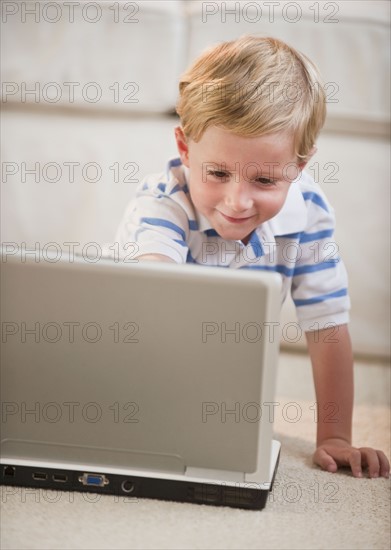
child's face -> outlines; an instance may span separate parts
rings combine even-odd
[[[189,188],[192,201],[197,210],[207,218],[211,225],[221,237],[227,240],[242,240],[245,244],[254,229],[277,214],[284,204],[290,185],[306,164],[297,164],[293,147],[293,137],[287,133],[278,133],[253,138],[241,137],[221,128],[214,126],[207,129],[199,142],[186,139],[180,127],[175,130],[178,149],[183,164],[189,168]]]

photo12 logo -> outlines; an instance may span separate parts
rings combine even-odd
[[[121,324],[117,321],[111,324],[103,325],[95,321],[91,321],[82,323],[78,321],[48,321],[44,323],[37,321],[22,322],[8,321],[1,321],[1,340],[3,344],[11,344],[15,343],[22,344],[39,344],[44,343],[51,344],[55,344],[59,342],[69,344],[80,343],[95,344],[99,342],[128,344],[139,343],[139,337],[140,327],[138,323],[131,321]]]
[[[3,24],[17,20],[22,23],[48,23],[52,24],[59,23],[79,23],[96,24],[102,21],[104,23],[111,22],[118,23],[135,24],[140,22],[137,16],[140,10],[140,5],[136,2],[87,2],[84,0],[80,2],[69,1],[61,2],[23,1],[1,1],[1,15]]]
[[[25,242],[3,242],[1,246],[1,262],[6,263],[11,258],[18,259],[22,264],[32,260],[36,263],[44,262],[53,263],[64,261],[71,263],[83,261],[89,263],[96,263],[102,260],[108,259],[112,260],[116,263],[120,262],[127,263],[138,263],[137,254],[139,250],[138,244],[134,242],[129,242],[121,244],[117,242],[108,243],[103,245],[95,242],[82,243],[74,241],[68,241],[60,243],[52,241],[45,243],[35,242],[34,246]]]
[[[78,161],[65,161],[61,162],[53,161],[43,163],[38,161],[29,163],[26,162],[4,161],[1,164],[1,182],[11,185],[18,183],[56,183],[60,182],[65,183],[97,183],[101,181],[103,176],[104,182],[125,183],[139,183],[139,179],[134,177],[139,171],[139,165],[135,162],[131,161],[123,163],[115,162],[112,164],[103,165],[94,161],[88,162],[83,164]]]
[[[60,502],[74,503],[76,501],[81,501],[90,504],[98,503],[104,497],[106,504],[109,498],[114,503],[134,503],[138,502],[138,498],[130,495],[113,495],[85,492],[78,492],[66,490],[49,489],[45,489],[38,487],[19,487],[11,485],[3,485],[0,487],[1,495],[1,502],[6,503],[9,501],[13,502],[17,501],[22,503],[31,502],[38,503],[43,502],[54,505]]]
[[[50,401],[44,403],[36,402],[27,402],[3,401],[1,404],[1,423],[4,424],[8,422],[25,424],[28,423],[42,423],[55,424],[60,422],[72,424],[82,422],[95,424],[101,421],[109,421],[115,423],[140,423],[140,408],[138,403],[132,402],[121,403],[117,402],[104,404],[93,401],[83,403],[71,400],[62,402]]]
[[[277,321],[264,322],[260,323],[255,321],[242,322],[210,321],[205,321],[201,323],[201,339],[203,344],[213,343],[217,342],[221,344],[239,344],[243,343],[254,344],[260,342],[268,342],[272,343],[278,341],[282,338],[284,342],[293,343],[297,342],[303,337],[304,332],[298,322],[289,322],[282,325]],[[316,322],[308,329],[316,333],[315,340],[320,338],[319,333],[322,329],[333,329],[322,334],[323,342],[328,343],[338,343],[336,336],[340,327],[335,323],[329,322],[322,327]]]
[[[239,401],[225,402],[206,401],[201,403],[201,417],[203,423],[238,423],[242,422],[253,423],[258,423],[262,420],[273,424],[279,414],[282,420],[289,423],[298,423],[310,410],[314,422],[318,423],[318,412],[319,404],[316,402],[308,406],[308,411],[298,403],[294,401],[283,403],[276,401],[265,402],[261,403],[252,401],[243,403]],[[322,409],[326,413],[322,418],[323,423],[339,423],[339,418],[338,413],[340,408],[336,402],[328,402],[323,405]]]
[[[246,23],[250,24],[265,23],[274,23],[280,21],[290,24],[296,24],[304,18],[315,23],[322,23],[335,24],[339,22],[337,15],[339,11],[339,4],[336,2],[314,2],[276,1],[252,1],[246,2],[240,1],[232,2],[213,2],[202,2],[202,22],[205,23],[218,21],[222,23]]]
[[[100,102],[117,104],[119,103],[132,104],[139,103],[139,99],[137,96],[140,90],[138,82],[130,82],[122,83],[116,82],[102,86],[102,85],[95,81],[81,83],[74,81],[59,82],[51,81],[43,83],[35,81],[24,82],[7,81],[3,81],[1,89],[1,99],[2,103],[40,103],[55,104],[60,102],[69,104],[80,103],[95,104]]]

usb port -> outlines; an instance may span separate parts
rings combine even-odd
[[[67,475],[63,474],[54,474],[52,477],[53,481],[58,482],[66,482],[68,479]]]
[[[46,473],[40,472],[34,472],[32,475],[33,479],[38,480],[46,480],[48,476]]]
[[[99,474],[85,473],[77,479],[84,485],[91,486],[102,487],[108,484],[109,484],[109,480],[107,479],[105,475]]]

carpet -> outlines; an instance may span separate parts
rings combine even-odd
[[[278,388],[276,401],[280,403],[275,409],[275,437],[282,442],[281,459],[274,486],[265,509],[258,511],[132,498],[2,487],[1,549],[230,549],[390,549],[390,481],[385,479],[355,479],[348,471],[340,471],[334,474],[324,472],[312,464],[311,457],[314,447],[316,425],[314,421],[313,400],[309,361],[305,356],[284,353],[280,358]],[[354,416],[354,445],[380,447],[390,458],[389,367],[360,361],[356,368],[356,404]]]

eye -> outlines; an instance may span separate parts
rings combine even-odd
[[[207,170],[207,175],[211,175],[220,179],[223,179],[228,177],[228,175],[226,172],[222,171],[217,171],[219,170],[214,171],[210,170]]]
[[[263,177],[259,178],[255,181],[258,183],[262,186],[272,186],[276,184],[276,182],[275,180],[271,180],[267,178],[261,178]]]

